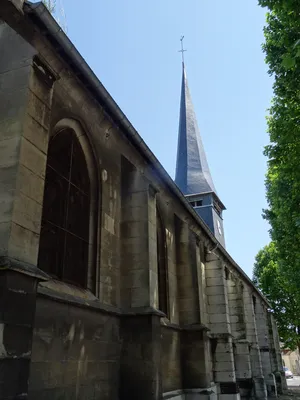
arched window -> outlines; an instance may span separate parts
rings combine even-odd
[[[158,273],[158,283],[159,305],[159,310],[163,312],[168,316],[169,314],[168,290],[167,259],[167,255],[166,238],[165,231],[158,209],[157,212],[157,251]]]
[[[77,136],[71,128],[64,128],[51,138],[49,144],[45,181],[44,198],[38,264],[40,268],[55,278],[83,287],[87,286],[87,281],[89,250],[89,235],[91,195],[89,174],[85,157]]]

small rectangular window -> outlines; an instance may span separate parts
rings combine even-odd
[[[225,273],[225,280],[229,280],[229,271],[227,267],[224,267]]]
[[[203,202],[202,200],[199,200],[195,201],[191,201],[190,203],[192,207],[198,207],[202,206]]]
[[[253,304],[254,313],[256,313],[256,297],[254,296],[252,296],[252,300]]]

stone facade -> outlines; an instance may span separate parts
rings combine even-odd
[[[277,332],[266,301],[253,286],[251,282],[217,241],[166,173],[126,118],[42,5],[23,4],[21,0],[1,0],[0,8],[0,311],[0,399],[67,399],[94,400],[141,399],[145,400],[172,399],[176,400],[257,398],[265,399],[286,389]],[[63,176],[68,161],[68,178]]]

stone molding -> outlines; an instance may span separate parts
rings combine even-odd
[[[166,400],[176,398],[179,396],[184,396],[190,394],[210,396],[210,395],[214,395],[217,393],[217,389],[215,383],[213,382],[212,381],[211,386],[212,387],[202,388],[184,389],[180,389],[168,392],[163,393],[162,399]]]
[[[183,325],[171,323],[170,322],[162,321],[161,324],[161,326],[165,328],[170,329],[181,331],[196,331],[203,332],[201,331],[208,332],[210,331],[210,328],[207,326],[203,324],[187,324]]]
[[[1,257],[0,258],[0,270],[4,271],[5,270],[12,270],[32,277],[37,279],[41,281],[46,281],[50,279],[51,279],[49,275],[44,272],[37,267],[28,263],[18,260],[12,258],[7,256],[3,256]]]

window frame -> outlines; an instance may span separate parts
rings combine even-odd
[[[191,206],[195,208],[202,207],[203,205],[203,199],[198,199],[200,200],[196,200],[190,201]]]
[[[100,241],[99,235],[100,217],[98,211],[100,203],[99,200],[99,182],[97,170],[95,163],[95,158],[93,150],[86,132],[78,121],[66,118],[59,121],[54,127],[50,133],[48,144],[54,136],[59,134],[66,129],[72,130],[82,151],[86,164],[87,173],[89,177],[90,183],[89,187],[90,191],[89,200],[90,200],[89,209],[88,248],[87,264],[85,268],[86,273],[85,286],[77,285],[73,283],[70,284],[86,289],[88,289],[98,296],[99,295],[98,280],[99,270],[98,263],[99,257],[96,250]],[[70,283],[67,280],[59,279],[61,282]]]
[[[156,206],[156,221],[157,227],[156,225],[157,245],[157,265],[158,287],[158,309],[164,313],[169,320],[170,316],[169,293],[168,265],[168,252],[167,243],[166,230],[158,206]],[[160,260],[163,260],[164,274],[164,279],[162,283],[161,279]],[[162,240],[163,253],[163,257],[159,257],[160,253],[159,247],[159,240]],[[163,295],[164,297],[163,302],[166,304],[162,307],[166,309],[162,309],[161,304],[161,291],[163,291]],[[159,239],[160,234],[161,238]]]

